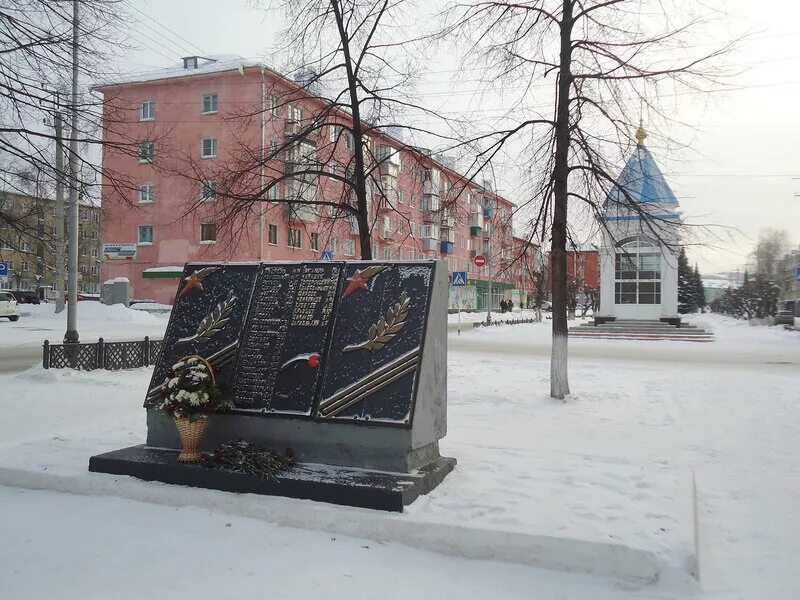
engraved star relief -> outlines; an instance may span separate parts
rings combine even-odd
[[[342,296],[343,299],[360,289],[365,289],[369,290],[367,283],[374,276],[389,268],[385,265],[374,265],[362,270],[356,270],[354,274],[346,280],[350,282]]]
[[[185,285],[180,295],[182,296],[188,294],[192,289],[197,288],[202,292],[203,288],[202,283],[206,277],[219,270],[219,267],[207,267],[195,271],[184,279]]]

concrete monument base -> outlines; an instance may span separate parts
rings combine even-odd
[[[357,507],[402,512],[404,507],[436,487],[457,464],[454,458],[441,457],[412,473],[398,473],[360,469],[310,463],[300,463],[292,470],[281,475],[275,480],[218,468],[209,468],[195,464],[177,463],[177,451],[149,448],[143,444],[90,457],[89,470],[94,472],[133,476],[139,479],[232,492],[283,496]]]

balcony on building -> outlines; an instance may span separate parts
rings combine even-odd
[[[495,209],[495,203],[491,197],[483,197],[483,217],[491,219],[494,215]]]
[[[451,209],[446,209],[442,212],[441,225],[442,229],[452,230],[455,226],[455,218],[453,213]]]
[[[301,130],[301,124],[297,121],[288,117],[285,122],[284,132],[286,137],[295,137],[299,135]]]
[[[470,237],[481,237],[484,225],[484,217],[482,212],[473,212],[470,217]]]
[[[288,220],[293,221],[303,221],[308,222],[315,221],[317,216],[315,206],[307,204],[294,202],[287,202],[285,205],[285,213]]]
[[[386,145],[379,147],[376,158],[377,158],[379,165],[379,171],[382,178],[390,177],[396,180],[399,173],[400,163],[400,156],[398,150],[390,146]]]
[[[452,254],[454,250],[454,246],[453,242],[445,241],[440,241],[440,250],[441,254]]]
[[[315,221],[317,216],[317,206],[309,203],[316,199],[317,195],[317,189],[316,185],[297,179],[292,179],[287,183],[286,190],[288,202],[285,205],[285,213],[288,220]],[[299,200],[293,203],[292,200]]]

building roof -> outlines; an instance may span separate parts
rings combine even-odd
[[[646,204],[659,204],[668,211],[673,212],[678,208],[679,204],[674,194],[650,152],[641,140],[637,146],[617,179],[616,184],[607,195],[605,209],[624,207],[628,202],[625,193],[635,202]]]
[[[592,243],[588,242],[582,243],[578,243],[574,245],[568,242],[567,245],[567,252],[598,252],[598,248]]]
[[[168,79],[179,77],[188,77],[237,70],[242,71],[246,68],[264,66],[257,60],[246,59],[236,54],[222,54],[205,57],[195,57],[199,60],[197,68],[186,69],[182,62],[170,67],[144,72],[136,73],[120,77],[113,80],[96,84],[93,88],[100,89],[108,87]]]

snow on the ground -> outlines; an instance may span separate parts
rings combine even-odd
[[[4,533],[0,550],[0,596],[6,598],[155,599],[188,598],[198,600],[260,598],[302,600],[307,599],[396,600],[485,600],[490,598],[547,600],[588,598],[598,600],[653,598],[649,592],[631,592],[587,576],[569,575],[496,562],[464,559],[411,549],[401,545],[283,527],[253,519],[227,515],[190,507],[177,509],[116,498],[96,498],[0,487],[0,532]]]
[[[169,314],[151,314],[144,311],[127,308],[123,304],[107,305],[93,301],[85,301],[77,303],[77,316],[78,330],[83,340],[94,341],[99,337],[109,340],[134,339],[142,339],[146,335],[159,338],[163,336],[168,320]],[[55,303],[44,303],[37,305],[22,305],[20,319],[15,322],[0,319],[0,347],[41,344],[46,338],[51,341],[60,341],[66,329],[67,317],[66,309],[59,314],[55,314]]]
[[[548,357],[535,351],[549,336],[549,323],[483,329],[450,338],[448,381],[448,435],[441,442],[442,454],[458,457],[459,465],[443,484],[397,517],[411,523],[447,523],[499,531],[618,543],[656,553],[663,570],[660,583],[627,591],[602,580],[440,556],[393,545],[343,540],[345,549],[368,545],[377,551],[364,558],[365,570],[350,570],[352,587],[335,588],[329,597],[455,597],[618,598],[791,599],[800,585],[796,567],[800,562],[800,485],[800,371],[775,362],[800,355],[800,335],[775,328],[753,327],[712,315],[697,315],[713,328],[717,340],[683,359],[695,346],[689,343],[572,339],[571,396],[566,404],[548,399]],[[144,507],[128,500],[88,499],[43,492],[16,492],[25,499],[0,503],[12,507],[10,518],[0,512],[0,538],[10,541],[0,553],[0,575],[10,563],[20,572],[10,579],[11,597],[36,597],[47,583],[32,578],[29,563],[47,569],[64,559],[60,549],[69,549],[66,565],[100,563],[113,573],[128,566],[100,550],[110,540],[135,539],[130,555],[136,576],[152,570],[145,547],[164,557],[160,545],[188,530],[189,566],[230,548],[215,526],[221,519],[265,542],[257,553],[267,565],[276,552],[290,564],[306,563],[306,551],[331,561],[332,568],[352,562],[350,551],[326,544],[332,535],[281,528],[270,524],[188,508]],[[0,380],[0,469],[104,478],[85,472],[91,454],[143,442],[145,427],[142,401],[150,371],[143,369],[122,373],[32,370]],[[693,548],[691,477],[697,480],[700,538],[701,588],[694,588],[687,571]],[[246,584],[270,590],[270,597],[316,597],[311,587],[298,590],[262,571]],[[409,564],[411,577],[380,592],[370,573],[406,573],[391,561]],[[94,570],[68,580],[80,598],[90,584],[99,596],[110,589],[93,579]],[[442,571],[453,587],[428,587],[428,580],[414,569],[423,564]],[[49,514],[74,514],[76,535],[65,524],[51,527]],[[25,524],[41,534],[38,545],[24,546]],[[218,578],[208,590],[229,589],[235,579]],[[22,545],[26,553],[8,563],[9,549]],[[359,512],[331,507],[346,519],[358,518]],[[762,357],[761,362],[743,362],[750,354]],[[298,512],[315,503],[296,501]],[[275,499],[262,498],[264,507],[274,506]]]
[[[800,332],[786,330],[782,325],[774,326],[752,325],[746,320],[726,316],[714,313],[682,315],[682,319],[687,322],[712,331],[719,342],[732,347],[738,346],[750,350],[766,348],[771,349],[779,347],[796,348],[800,337]]]

